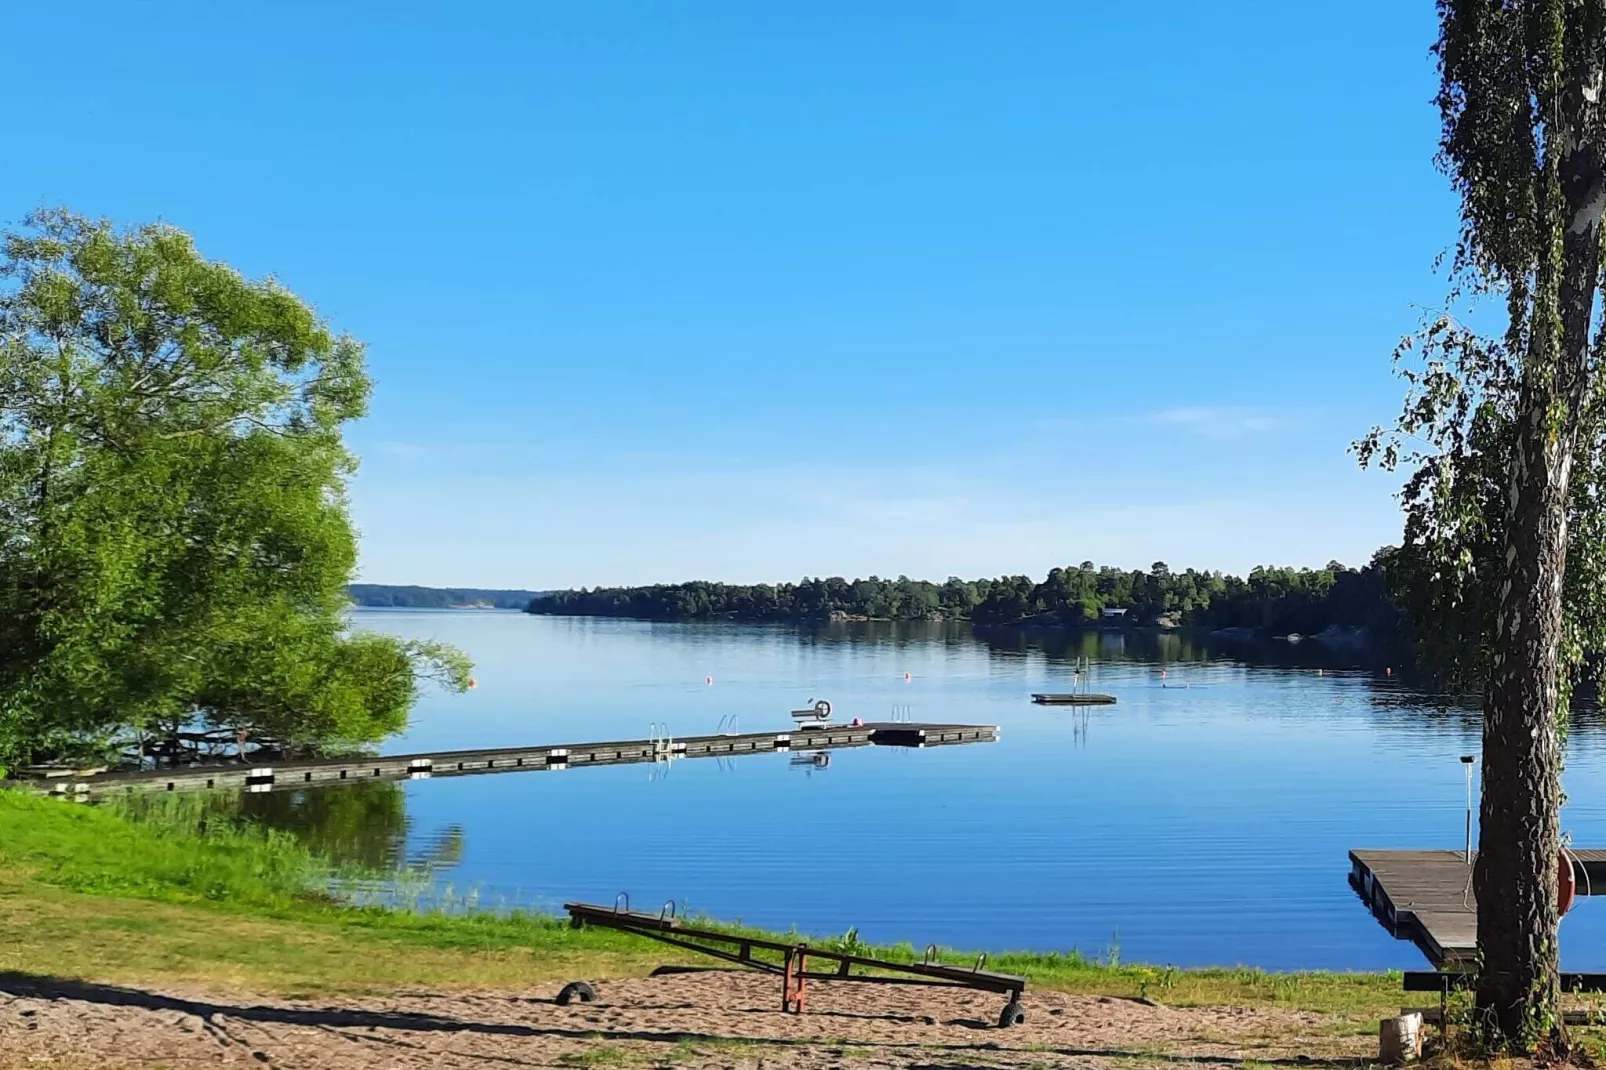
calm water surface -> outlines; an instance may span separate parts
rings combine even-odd
[[[865,940],[997,949],[1072,949],[1154,963],[1302,968],[1421,968],[1420,955],[1383,933],[1346,886],[1350,847],[1462,847],[1466,783],[1457,756],[1478,750],[1476,712],[1437,710],[1380,667],[1348,668],[1309,643],[1238,659],[1172,638],[1123,641],[1119,636],[979,638],[962,626],[839,625],[817,629],[528,617],[517,613],[359,611],[361,627],[453,642],[475,657],[480,688],[464,696],[426,696],[409,731],[386,745],[389,752],[638,737],[659,721],[677,735],[710,733],[729,715],[746,731],[787,728],[787,711],[810,698],[829,697],[839,716],[1000,724],[1001,742],[921,751],[869,748],[832,752],[828,769],[796,765],[789,754],[412,782],[255,799],[338,854],[433,870],[437,883],[476,893],[481,903],[555,908],[567,898],[609,903],[623,889],[643,908],[671,899],[714,916],[832,936],[856,925]],[[1564,827],[1580,845],[1606,845],[1606,731],[1585,723],[1570,733]],[[1564,957],[1573,968],[1606,966],[1606,906],[1586,898],[1563,923]],[[1071,689],[1072,658],[1091,656],[1094,688],[1118,695],[1119,705],[1082,711],[1032,706],[1030,691]]]

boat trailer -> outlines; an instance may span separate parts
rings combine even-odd
[[[573,927],[598,926],[625,932],[782,977],[782,1012],[804,1012],[808,980],[924,985],[975,989],[1008,995],[1008,1002],[999,1016],[1000,1028],[1024,1023],[1026,1013],[1020,1000],[1027,985],[1026,977],[987,971],[985,953],[969,968],[936,962],[937,948],[929,947],[922,962],[909,963],[809,946],[806,942],[785,942],[688,926],[676,917],[672,900],[657,915],[630,911],[628,896],[621,894],[612,908],[582,903],[565,903]],[[583,982],[573,982],[560,993],[559,1003],[566,1004],[576,997],[589,1002],[595,991]],[[831,970],[811,970],[811,962],[835,964]],[[780,958],[760,957],[759,952]]]

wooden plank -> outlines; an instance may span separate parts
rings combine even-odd
[[[1599,1016],[1595,1011],[1573,1010],[1563,1010],[1563,1022],[1569,1026],[1590,1026],[1599,1024]],[[1440,1007],[1402,1007],[1401,1015],[1414,1014],[1422,1015],[1424,1024],[1442,1027],[1442,1016]]]
[[[1397,938],[1412,940],[1433,965],[1441,965],[1470,957],[1476,953],[1476,909],[1470,886],[1471,869],[1461,853],[1452,851],[1391,851],[1357,850],[1350,852],[1352,866],[1351,883],[1381,923]]]
[[[1433,952],[1430,958],[1445,964],[1475,957],[1477,946],[1477,917],[1475,912],[1447,912],[1413,911],[1410,916],[1424,938],[1430,945]]]
[[[1452,970],[1448,971],[1408,971],[1403,974],[1402,989],[1407,992],[1438,992],[1450,990],[1471,988],[1475,982],[1475,973],[1470,970]],[[1563,971],[1559,977],[1561,991],[1568,993],[1595,993],[1606,992],[1606,974],[1595,972],[1583,972]]]
[[[1461,851],[1441,850],[1356,850],[1350,852],[1352,886],[1378,919],[1395,937],[1412,940],[1434,966],[1453,965],[1474,959],[1477,952],[1477,906],[1471,883],[1472,868]],[[1572,849],[1579,894],[1606,894],[1606,849]]]

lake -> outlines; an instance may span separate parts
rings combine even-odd
[[[876,747],[834,751],[824,769],[787,754],[431,780],[249,798],[252,808],[339,856],[395,866],[404,891],[429,874],[434,895],[555,911],[565,899],[609,903],[623,890],[641,910],[674,898],[685,909],[765,927],[836,936],[855,926],[864,940],[964,948],[1066,950],[1160,964],[1356,969],[1425,968],[1415,949],[1386,935],[1347,887],[1350,847],[1461,848],[1466,786],[1458,755],[1479,750],[1477,711],[1437,708],[1381,665],[1351,665],[1309,642],[1220,651],[1173,636],[977,634],[963,625],[837,624],[806,628],[535,617],[509,612],[358,610],[359,627],[455,643],[476,659],[479,688],[465,695],[427,694],[389,752],[646,737],[654,721],[678,736],[710,733],[734,716],[744,732],[790,728],[789,709],[828,697],[838,717],[999,724],[999,742],[916,751]],[[1576,723],[1569,735],[1565,829],[1580,846],[1606,846],[1606,728]],[[1569,968],[1606,967],[1606,906],[1584,898],[1562,924],[1564,959]],[[1071,689],[1074,659],[1090,658],[1092,688],[1119,696],[1119,705],[1082,710],[1031,705],[1031,691]]]

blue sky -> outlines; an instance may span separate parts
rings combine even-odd
[[[162,218],[195,234],[204,252],[254,275],[273,273],[370,347],[373,411],[350,435],[363,463],[352,494],[367,581],[539,587],[686,579],[779,580],[814,574],[992,575],[1080,561],[1228,568],[1362,559],[1400,533],[1394,478],[1357,471],[1345,445],[1398,407],[1391,348],[1445,289],[1432,261],[1455,237],[1455,202],[1431,162],[1437,134],[1429,0],[1363,0],[1338,7],[1283,2],[1026,3],[504,2],[69,3],[5,5],[8,131],[0,151],[0,220],[54,203],[129,223]]]

